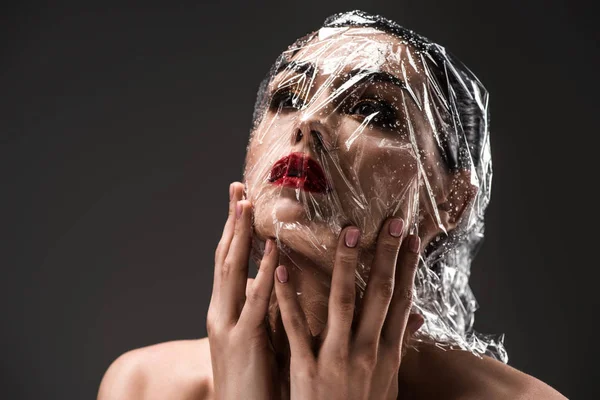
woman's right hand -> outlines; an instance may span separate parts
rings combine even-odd
[[[215,395],[217,399],[277,399],[279,395],[277,369],[274,353],[268,337],[265,318],[274,281],[274,272],[278,259],[278,252],[274,240],[267,240],[265,251],[258,273],[246,297],[246,288],[248,273],[248,261],[250,253],[252,208],[250,202],[242,199],[244,187],[240,182],[234,182],[230,187],[229,215],[216,251],[213,288],[211,300],[207,316],[207,328],[211,354]]]
[[[355,270],[358,260],[358,229],[353,227],[344,228],[340,235],[333,272],[326,329],[319,338],[320,344],[314,345],[306,319],[297,299],[293,281],[288,282],[289,276],[284,265],[277,267],[276,293],[285,330],[289,340],[291,353],[290,371],[292,400],[314,399],[319,400],[353,400],[398,399],[398,372],[402,356],[403,343],[418,330],[424,321],[422,316],[410,313],[412,303],[413,283],[419,256],[420,241],[418,235],[408,235],[401,247],[402,223],[401,219],[391,219],[384,224],[378,238],[376,251],[355,331],[351,330],[355,305]]]

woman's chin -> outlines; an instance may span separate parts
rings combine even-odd
[[[271,199],[260,199],[255,203],[254,210],[254,219],[256,232],[262,239],[266,239],[267,237],[278,238],[280,231],[285,230],[297,229],[302,225],[306,225],[310,223],[305,206],[299,201],[295,199],[287,197],[275,197]]]
[[[318,218],[309,218],[305,206],[299,201],[281,196],[271,201],[257,204],[254,209],[254,215],[255,233],[257,238],[264,241],[268,238],[276,238],[282,251],[305,257],[317,264],[327,264],[330,257],[329,254],[336,244],[338,234],[333,227]]]

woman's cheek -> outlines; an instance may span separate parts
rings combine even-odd
[[[354,194],[359,194],[362,199],[367,202],[366,206],[375,202],[392,206],[403,196],[407,186],[416,183],[418,174],[418,165],[412,147],[407,143],[389,140],[387,143],[378,136],[372,137],[367,137],[365,132],[364,140],[345,155],[346,165],[341,167],[345,172],[347,181],[352,183],[353,187],[345,189]]]

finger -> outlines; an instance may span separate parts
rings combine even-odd
[[[375,256],[371,268],[365,293],[361,307],[355,340],[357,344],[368,346],[377,346],[392,297],[394,290],[394,283],[396,264],[404,225],[404,221],[400,218],[389,218],[383,225],[378,236]]]
[[[251,287],[247,288],[246,301],[240,317],[239,324],[249,327],[256,327],[263,323],[265,317],[268,309],[274,282],[274,273],[278,260],[278,253],[275,242],[271,239],[266,240],[264,254],[256,277]]]
[[[220,289],[221,297],[220,303],[225,316],[229,319],[237,321],[245,301],[245,289],[248,276],[248,264],[250,252],[251,238],[251,220],[252,208],[250,202],[246,200],[240,200],[236,206],[236,218],[233,237],[227,254],[221,268],[221,285]]]
[[[281,316],[285,331],[290,345],[291,357],[299,361],[307,361],[314,360],[311,345],[311,334],[306,317],[299,304],[293,282],[289,281],[289,274],[285,266],[281,265],[276,270],[275,289],[278,303],[280,308]]]
[[[235,211],[237,201],[241,199],[243,191],[243,185],[238,182],[233,182],[229,187],[229,204],[228,217],[224,227],[222,235],[215,252],[215,260],[213,278],[213,287],[211,297],[211,304],[215,304],[212,302],[218,302],[221,284],[221,270],[223,261],[228,251],[233,235],[235,220]]]
[[[228,213],[228,217],[223,230],[221,239],[220,240],[215,253],[215,264],[221,264],[224,260],[227,254],[233,236],[236,217],[236,205],[239,200],[242,200],[243,196],[244,186],[239,182],[234,182],[229,186],[230,196]]]
[[[354,315],[355,303],[355,272],[358,259],[358,244],[360,233],[356,227],[346,227],[340,234],[336,251],[328,308],[328,316],[324,341],[333,343],[340,348],[345,349],[349,341],[351,333],[351,326]]]
[[[254,281],[254,278],[249,278],[247,279],[246,288],[246,297],[248,297]]]
[[[374,379],[371,387],[379,387],[383,389],[387,388],[386,393],[398,393],[398,370],[409,348],[411,339],[422,325],[425,319],[419,314],[410,314],[402,347],[394,349],[384,346],[379,348],[379,353],[377,357],[377,360],[387,359],[386,363],[395,373],[391,374],[391,380],[389,375],[383,374],[378,374],[372,378]],[[392,354],[395,350],[396,355]],[[394,362],[389,361],[394,359]]]
[[[419,236],[415,234],[410,234],[404,241],[399,253],[394,292],[382,333],[388,342],[401,344],[406,328],[412,304],[415,275],[418,263],[420,251],[420,240]]]

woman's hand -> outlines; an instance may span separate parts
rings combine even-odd
[[[407,335],[411,336],[423,324],[423,317],[410,313],[414,278],[419,255],[420,239],[415,235],[408,235],[400,250],[403,222],[399,219],[390,219],[385,222],[378,238],[376,252],[355,330],[351,333],[355,304],[355,269],[357,264],[359,231],[354,227],[345,228],[341,233],[337,249],[329,301],[327,325],[322,335],[320,347],[315,351],[306,318],[299,305],[293,283],[288,281],[289,277],[285,266],[279,266],[276,271],[277,279],[275,288],[283,322],[288,337],[291,353],[290,368],[291,400],[316,399],[334,400],[339,399],[396,399],[398,394],[398,372],[402,355],[402,345]]]
[[[276,399],[278,391],[277,369],[274,354],[268,338],[265,318],[273,286],[274,272],[278,259],[278,253],[275,243],[271,240],[267,241],[264,255],[256,278],[246,297],[246,286],[248,274],[248,263],[251,241],[251,204],[246,200],[242,200],[243,184],[235,182],[230,187],[229,215],[220,241],[216,251],[213,288],[211,300],[207,316],[207,328],[211,354],[215,394],[217,399]]]

